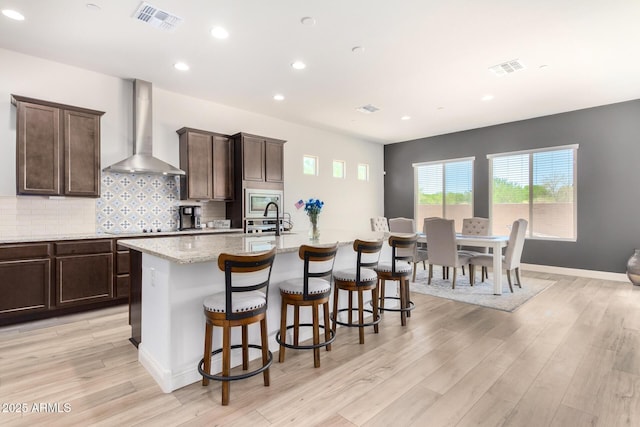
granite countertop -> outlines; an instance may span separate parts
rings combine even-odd
[[[340,246],[349,245],[356,239],[371,240],[383,239],[386,233],[380,232],[357,232],[346,230],[322,230],[320,238],[316,241],[311,241],[306,232],[297,233],[293,232],[286,232],[277,237],[272,233],[243,234],[198,235],[163,237],[148,239],[122,240],[117,243],[125,247],[162,258],[180,264],[216,261],[220,253],[237,253],[259,252],[269,250],[275,246],[278,253],[296,252],[302,244],[315,245],[331,244],[338,242]]]
[[[24,243],[45,242],[71,240],[82,240],[97,239],[114,238],[123,239],[135,237],[145,237],[156,238],[162,236],[200,235],[205,235],[231,233],[242,233],[243,229],[210,229],[205,229],[144,233],[140,232],[112,234],[108,233],[89,233],[58,235],[46,235],[6,238],[0,239],[0,244]]]

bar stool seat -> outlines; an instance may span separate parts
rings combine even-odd
[[[375,271],[370,268],[377,265],[383,241],[370,241],[356,240],[352,246],[357,253],[357,262],[354,268],[334,272],[334,281],[335,287],[332,318],[334,334],[338,324],[342,326],[359,328],[359,343],[364,345],[364,327],[373,326],[374,332],[378,334],[378,324],[381,320],[378,308],[378,277]],[[339,294],[341,290],[348,292],[348,308],[338,309]],[[372,310],[365,309],[363,291],[372,291]],[[339,321],[338,315],[342,312],[348,312],[348,322]],[[353,307],[353,292],[358,294],[358,308]],[[365,323],[364,318],[365,311],[373,316],[370,322]],[[353,321],[353,311],[358,312],[358,322]]]
[[[380,300],[379,309],[381,312],[388,311],[396,311],[401,313],[401,325],[406,326],[406,317],[410,317],[410,312],[416,307],[410,299],[409,278],[412,274],[413,268],[412,264],[417,238],[416,233],[405,235],[390,235],[388,242],[392,250],[392,257],[390,262],[379,263],[375,268],[377,276],[380,281]],[[399,297],[386,296],[385,291],[385,282],[388,280],[399,282]],[[396,300],[400,302],[398,308],[391,308],[385,307],[385,300],[389,299]]]
[[[207,386],[210,380],[222,381],[222,405],[228,405],[230,394],[230,381],[245,379],[263,372],[263,385],[268,386],[270,381],[269,370],[273,357],[268,348],[268,336],[266,315],[268,300],[268,290],[271,270],[275,256],[275,247],[269,251],[255,254],[238,255],[222,253],[218,258],[218,268],[225,272],[225,291],[212,294],[204,299],[203,304],[206,323],[204,342],[204,356],[198,364],[198,372],[203,376],[202,385]],[[242,348],[242,365],[243,373],[231,376],[231,349]],[[260,349],[262,354],[262,366],[248,372],[249,360],[249,348]],[[261,345],[248,343],[248,325],[260,322]],[[222,353],[222,370],[220,375],[211,375],[211,360],[213,356]],[[222,327],[222,347],[212,351],[213,327]],[[231,327],[242,327],[242,344],[231,345]]]
[[[302,350],[314,350],[314,367],[320,367],[320,348],[325,346],[328,352],[331,348],[331,344],[335,339],[335,334],[329,325],[329,300],[331,292],[331,277],[338,243],[331,245],[319,245],[315,246],[303,245],[299,248],[299,258],[304,261],[303,277],[284,281],[279,284],[281,299],[281,323],[280,330],[276,335],[276,341],[280,344],[279,359],[280,364],[284,362],[286,348]],[[313,345],[303,345],[299,343],[300,327],[311,327],[313,332]],[[311,306],[313,323],[300,323],[300,307]],[[294,307],[294,325],[287,325],[287,314],[289,305]],[[293,343],[286,343],[286,331],[293,328]],[[320,325],[319,318],[320,307],[324,308],[324,325]],[[320,331],[321,327],[325,332],[324,341],[320,342]]]

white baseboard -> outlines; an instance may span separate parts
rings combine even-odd
[[[606,272],[600,271],[579,269],[533,264],[526,264],[522,263],[520,267],[524,270],[557,274],[567,275],[590,278],[623,282],[630,283],[630,282],[626,274],[622,273]]]

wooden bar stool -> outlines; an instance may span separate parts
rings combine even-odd
[[[334,334],[337,324],[344,326],[359,328],[359,343],[364,345],[364,326],[374,326],[374,332],[378,334],[378,324],[380,320],[378,308],[378,277],[375,271],[370,268],[377,265],[383,241],[370,241],[356,240],[352,246],[357,253],[357,262],[355,268],[333,272],[335,287],[332,318]],[[348,291],[349,303],[348,308],[338,310],[338,299],[340,290]],[[364,309],[363,292],[368,290],[372,291],[372,310]],[[338,313],[348,311],[348,322],[338,321]],[[358,298],[358,309],[353,308],[353,292],[357,292]],[[367,323],[364,322],[364,312],[372,313],[372,321]],[[358,322],[354,324],[352,315],[354,310],[358,311]]]
[[[401,325],[405,327],[407,316],[410,316],[410,311],[414,309],[414,304],[410,299],[409,277],[412,273],[413,254],[418,237],[414,234],[402,236],[394,235],[390,236],[388,242],[392,250],[392,255],[391,262],[380,262],[374,269],[380,282],[380,311],[399,311],[401,314]],[[387,297],[385,294],[385,280],[399,281],[399,297]],[[385,307],[385,299],[399,300],[399,308],[389,308]]]
[[[276,335],[276,340],[280,345],[279,360],[281,364],[285,359],[285,348],[308,350],[314,350],[314,367],[320,367],[320,348],[326,346],[328,352],[331,344],[335,339],[335,334],[330,327],[329,318],[329,301],[331,290],[331,277],[338,243],[332,245],[314,246],[302,245],[299,249],[299,256],[304,262],[304,268],[303,277],[288,280],[279,284],[280,292],[282,298],[281,319],[280,331]],[[301,327],[313,327],[313,345],[299,345],[299,331]],[[313,324],[300,324],[299,317],[299,308],[306,306],[312,306]],[[292,305],[294,309],[294,324],[287,326],[287,313],[288,305]],[[287,329],[293,329],[293,344],[286,343],[286,333]],[[319,311],[321,305],[324,309],[324,326],[319,324]],[[320,328],[324,329],[325,336],[324,341],[320,343]]]
[[[256,254],[238,255],[222,253],[218,259],[218,268],[225,272],[225,291],[216,293],[204,299],[204,311],[206,319],[206,327],[204,345],[204,356],[198,366],[198,371],[203,377],[202,385],[207,386],[210,380],[222,381],[222,405],[229,405],[230,381],[244,379],[263,372],[264,386],[269,386],[269,368],[272,362],[272,354],[268,348],[268,337],[266,317],[269,281],[275,253],[275,247],[269,251]],[[262,350],[262,366],[257,369],[237,375],[230,375],[231,349],[242,348],[242,360],[243,370],[247,371],[249,362],[248,349],[253,348]],[[261,345],[248,344],[248,325],[260,321],[261,337]],[[212,351],[213,326],[223,327],[223,337],[222,348]],[[222,352],[222,375],[211,375],[211,357]],[[231,345],[231,327],[242,326],[242,345]]]

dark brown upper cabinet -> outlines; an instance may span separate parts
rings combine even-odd
[[[242,159],[242,179],[246,181],[283,183],[284,179],[283,169],[284,161],[284,145],[285,141],[243,133],[239,133],[231,137],[235,140],[236,148],[240,148]]]
[[[100,119],[104,112],[12,95],[12,103],[17,107],[17,195],[53,195],[87,197],[100,197]]]
[[[233,141],[227,136],[212,132],[204,131],[185,127],[178,130],[180,145],[180,168],[186,172],[186,176],[180,179],[181,192],[180,196],[182,200],[190,199],[203,200],[232,201],[234,197],[234,150]]]

